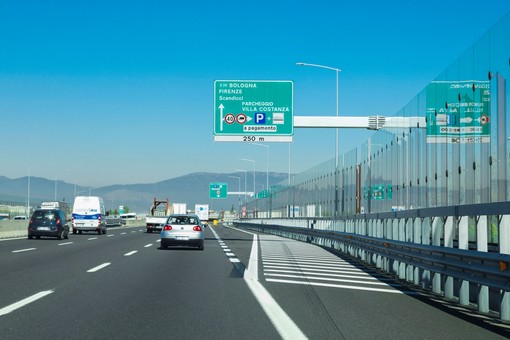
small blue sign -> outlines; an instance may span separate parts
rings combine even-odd
[[[266,114],[261,112],[256,112],[254,117],[255,123],[256,124],[266,124]]]

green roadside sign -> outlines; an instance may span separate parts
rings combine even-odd
[[[241,80],[216,80],[214,84],[214,141],[268,142],[291,142],[293,137],[293,81],[263,81]]]
[[[490,81],[483,80],[460,80],[458,81],[433,81],[426,87],[427,143],[464,144],[477,144],[490,142],[491,128],[491,121],[490,116],[491,102]]]
[[[212,199],[226,199],[227,197],[228,187],[227,183],[224,183],[214,182],[209,184],[209,197]]]

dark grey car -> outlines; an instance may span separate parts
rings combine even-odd
[[[66,215],[61,210],[53,209],[42,209],[34,211],[31,217],[28,226],[28,239],[32,239],[34,237],[39,238],[42,236],[51,237],[55,237],[59,239],[68,238],[69,231],[69,227],[67,223]]]

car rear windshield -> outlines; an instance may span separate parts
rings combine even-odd
[[[173,224],[183,224],[181,225],[190,224],[198,224],[197,219],[193,217],[183,216],[177,216],[175,217],[171,217],[170,223]]]
[[[58,213],[54,211],[35,211],[33,215],[33,219],[37,221],[43,221],[41,220],[52,221],[57,221],[59,217]]]

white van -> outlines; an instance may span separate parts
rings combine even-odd
[[[77,196],[74,201],[72,215],[72,228],[73,234],[80,233],[83,231],[94,231],[100,234],[106,234],[106,216],[108,215],[105,210],[103,199],[101,197],[91,196]]]

